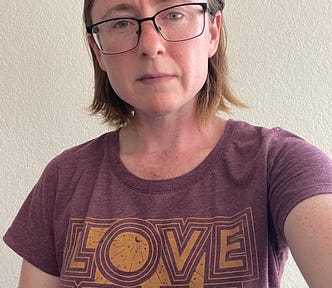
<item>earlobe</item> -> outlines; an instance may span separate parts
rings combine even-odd
[[[210,23],[210,41],[209,46],[210,44],[209,51],[209,56],[211,59],[216,52],[217,51],[220,39],[220,35],[222,27],[222,16],[220,11],[218,11],[215,16],[213,22]]]
[[[89,45],[92,50],[92,54],[93,52],[99,64],[100,68],[104,71],[106,71],[106,70],[103,63],[102,55],[97,46],[94,40],[91,35],[88,35],[88,41]]]

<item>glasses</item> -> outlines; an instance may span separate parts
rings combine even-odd
[[[141,19],[131,18],[132,17],[118,18],[114,18],[102,21],[87,27],[87,32],[92,35],[93,38],[101,53],[111,55],[124,53],[134,49],[138,46],[139,40],[142,30],[141,24],[146,21],[152,21],[157,32],[161,35],[164,40],[171,42],[177,42],[186,41],[198,37],[203,33],[205,26],[205,13],[208,8],[207,3],[187,3],[173,6],[162,10],[156,13],[154,16]]]

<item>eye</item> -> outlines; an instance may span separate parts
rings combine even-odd
[[[134,24],[130,22],[130,21],[122,19],[122,20],[113,21],[112,25],[112,29],[122,29],[127,28],[131,25]]]
[[[137,27],[137,23],[132,19],[126,18],[120,18],[118,19],[110,20],[102,24],[103,31],[110,33],[125,33],[134,31]]]
[[[160,21],[167,23],[172,23],[172,22],[176,23],[180,22],[180,23],[185,21],[188,19],[189,19],[191,13],[189,7],[174,7],[164,11],[159,15],[158,16]]]
[[[167,19],[170,20],[177,20],[181,19],[184,15],[182,13],[174,11],[170,12],[167,16]]]

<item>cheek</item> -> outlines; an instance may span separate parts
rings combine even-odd
[[[108,71],[107,73],[109,80],[110,83],[114,91],[120,96],[120,95],[124,95],[124,91],[125,92],[129,89],[130,85],[127,85],[127,81],[126,74],[121,71],[121,69],[117,69],[116,71]]]
[[[126,102],[128,102],[127,101],[124,96],[129,94],[129,89],[130,85],[127,84],[128,80],[127,81],[126,75],[129,71],[121,71],[127,69],[120,68],[116,69],[112,69],[112,67],[120,67],[122,66],[117,66],[113,64],[111,66],[108,62],[108,65],[106,65],[106,72],[111,86],[114,91],[120,98]]]
[[[194,81],[205,82],[207,76],[208,64],[208,50],[206,46],[201,43],[197,43],[196,46],[194,41],[186,50],[185,54],[180,56],[180,59],[187,59],[186,62],[187,69],[186,70],[188,74],[192,76],[193,80]]]

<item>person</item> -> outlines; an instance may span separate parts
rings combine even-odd
[[[91,106],[93,113],[102,114],[105,121],[118,129],[61,153],[49,163],[4,237],[4,241],[23,258],[19,287],[223,287],[279,287],[289,248],[310,287],[330,287],[332,260],[332,161],[322,152],[297,136],[280,128],[269,129],[230,119],[226,120],[216,115],[221,111],[228,111],[232,105],[243,107],[242,102],[232,95],[227,79],[226,46],[222,15],[224,0],[193,1],[121,0],[84,0],[84,18],[95,70],[95,96]]]

